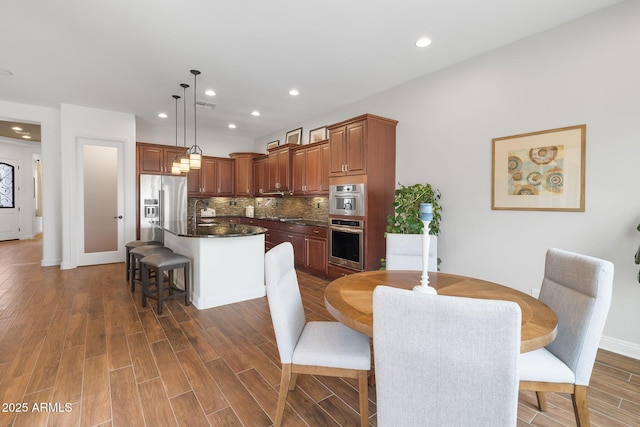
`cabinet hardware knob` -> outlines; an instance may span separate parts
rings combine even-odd
[[[115,219],[122,219],[123,217],[124,216],[121,215],[113,217]]]

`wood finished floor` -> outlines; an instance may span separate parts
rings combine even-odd
[[[141,308],[139,290],[132,296],[125,281],[124,264],[94,266],[62,271],[55,267],[40,268],[41,240],[0,242],[0,401],[0,426],[270,426],[274,417],[280,373],[279,361],[266,298],[201,311],[172,300],[159,317],[153,307]],[[588,393],[592,424],[598,426],[640,426],[640,361],[600,350]],[[298,389],[290,393],[284,420],[285,426],[358,426],[358,397],[355,382],[333,378],[300,376]],[[521,391],[517,426],[575,426],[570,397],[558,394],[549,395],[549,413],[540,413],[534,408],[535,394]],[[300,272],[299,277],[307,318],[315,320],[333,320],[323,306],[323,290],[327,282]],[[376,426],[375,387],[370,387],[370,424]],[[27,411],[17,413],[18,404],[26,404]]]

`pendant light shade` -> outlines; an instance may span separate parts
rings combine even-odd
[[[197,77],[200,73],[200,71],[191,69],[190,71],[194,76],[194,143],[189,152],[189,164],[192,169],[200,169],[201,165],[201,160],[202,152],[201,148],[197,144],[197,96]]]
[[[183,127],[184,131],[183,142],[183,148],[184,150],[180,159],[180,170],[185,173],[189,172],[190,168],[189,151],[186,145],[186,90],[190,85],[183,83],[179,85],[183,88]]]
[[[177,95],[171,95],[175,100],[175,139],[176,149],[178,146],[178,100],[181,97]],[[174,175],[178,175],[181,173],[180,166],[180,160],[177,153],[175,153],[171,169],[171,173]]]

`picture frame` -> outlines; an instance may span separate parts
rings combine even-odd
[[[277,140],[267,143],[267,152],[270,149],[274,148],[279,146],[279,140]]]
[[[585,212],[585,164],[586,124],[573,126],[497,138],[492,139],[492,210],[568,211]]]
[[[302,128],[303,127],[299,127],[301,128],[295,129],[286,133],[285,144],[301,144]]]
[[[308,142],[309,144],[322,141],[326,139],[327,130],[325,125],[325,127],[322,127],[314,129],[309,131],[309,140]]]

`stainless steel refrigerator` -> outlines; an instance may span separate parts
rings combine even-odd
[[[187,219],[187,178],[183,176],[153,175],[141,174],[139,194],[140,202],[140,240],[153,240],[164,242],[162,230],[152,226],[150,221],[158,221],[162,224],[170,221]]]

